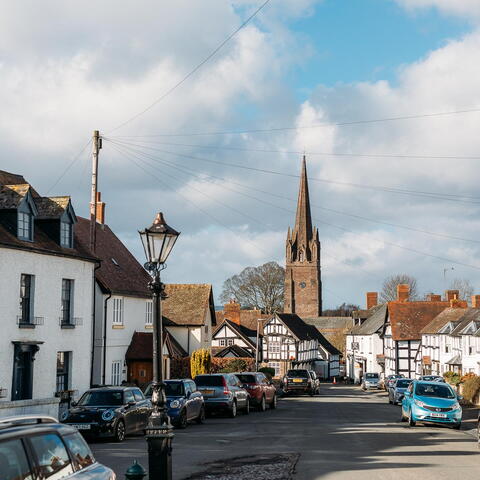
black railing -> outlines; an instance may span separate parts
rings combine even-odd
[[[18,324],[20,328],[34,328],[39,325],[44,325],[44,317],[25,317],[21,315],[20,315],[18,316],[17,317],[17,324]]]
[[[63,328],[74,328],[74,327],[83,325],[83,318],[79,317],[65,317],[61,316],[63,317],[59,317],[59,325]]]

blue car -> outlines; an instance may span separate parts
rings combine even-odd
[[[404,397],[404,393],[412,382],[412,379],[401,378],[397,378],[393,384],[393,385],[388,388],[388,399],[390,404],[396,405],[401,403]]]
[[[458,401],[463,397],[458,396],[449,384],[436,382],[413,381],[404,393],[404,397],[402,403],[402,421],[408,421],[411,427],[415,426],[417,422],[422,422],[442,424],[448,425],[455,429],[460,429],[462,417],[462,409]]]
[[[187,427],[189,421],[195,421],[199,424],[203,423],[205,419],[205,406],[203,396],[197,389],[195,382],[189,379],[176,379],[174,380],[166,380],[167,413],[172,423],[175,427],[183,429]],[[145,396],[150,399],[153,391],[150,383],[145,390]]]

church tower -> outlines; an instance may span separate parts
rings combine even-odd
[[[295,223],[293,230],[288,229],[286,245],[285,299],[284,308],[284,313],[294,313],[305,318],[322,316],[322,292],[320,258],[320,245],[317,227],[312,226],[308,185],[306,167],[306,160],[304,155],[302,163],[302,168]]]

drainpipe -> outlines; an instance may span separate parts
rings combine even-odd
[[[108,314],[107,303],[110,298],[111,298],[112,294],[110,292],[109,295],[105,298],[104,303],[104,312],[103,333],[102,352],[103,356],[102,363],[102,384],[105,385],[106,375],[106,353],[107,331],[107,312]]]
[[[99,261],[94,268],[92,276],[92,341],[91,356],[90,379],[90,389],[93,385],[94,358],[95,344],[95,339],[96,317],[96,307],[95,303],[96,297],[95,293],[96,285],[96,272],[100,267],[101,265]]]

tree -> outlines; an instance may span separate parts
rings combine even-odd
[[[382,290],[380,294],[380,299],[381,303],[384,303],[397,300],[397,286],[400,284],[408,284],[410,287],[409,299],[414,300],[418,298],[418,290],[417,281],[415,277],[405,274],[395,274],[397,275],[392,275],[386,278],[383,283]]]
[[[474,288],[468,279],[462,278],[455,278],[451,283],[449,289],[452,290],[459,290],[459,299],[466,300],[470,301],[470,298],[473,294]]]
[[[257,267],[247,267],[242,272],[227,279],[224,283],[220,299],[223,303],[227,303],[230,299],[234,298],[245,308],[254,308],[259,309],[268,314],[283,310],[285,269],[275,262],[269,262],[265,264]]]
[[[346,304],[345,302],[338,306],[334,309],[328,309],[323,311],[322,314],[324,316],[331,316],[346,317],[351,316],[353,311],[360,310],[360,306],[352,304]]]
[[[198,375],[205,374],[209,374],[211,367],[211,355],[209,349],[199,349],[192,352],[190,362],[190,366],[191,374],[193,379]]]

